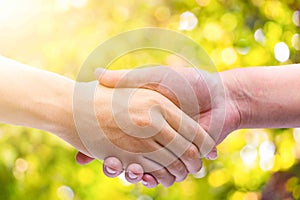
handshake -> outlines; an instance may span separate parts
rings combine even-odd
[[[192,68],[153,67],[141,69],[113,71],[98,69],[96,75],[100,83],[92,83],[90,91],[96,91],[96,95],[82,95],[88,90],[83,86],[75,86],[74,105],[77,130],[86,149],[85,153],[78,153],[77,158],[78,163],[86,163],[94,158],[105,159],[104,166],[104,173],[111,178],[117,176],[124,170],[126,179],[130,182],[134,183],[142,181],[145,186],[152,187],[160,183],[167,187],[186,178],[189,173],[197,173],[201,168],[201,158],[215,159],[217,155],[216,145],[222,141],[230,132],[238,128],[240,124],[240,116],[236,102],[226,92],[229,85],[223,81],[219,74],[210,74],[201,70]],[[81,101],[86,101],[86,96],[92,96],[94,100],[94,105],[88,114],[82,114],[88,107]],[[95,113],[97,120],[86,120]],[[85,120],[84,126],[80,123]]]
[[[142,69],[113,71],[98,69],[96,75],[99,81],[87,82],[77,82],[57,74],[30,67],[0,56],[0,121],[6,123],[41,129],[55,134],[72,145],[79,150],[76,158],[79,163],[84,164],[96,159],[104,160],[103,169],[105,174],[110,177],[115,177],[125,170],[125,178],[132,183],[142,182],[147,187],[153,187],[160,183],[164,186],[169,187],[176,181],[183,181],[189,173],[197,173],[201,168],[201,158],[213,159],[217,157],[216,145],[223,141],[231,132],[240,128],[291,128],[300,126],[300,68],[299,64],[279,67],[256,67],[230,70],[218,73],[210,73],[198,69],[188,68],[155,67]]]

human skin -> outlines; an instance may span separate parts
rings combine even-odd
[[[243,68],[230,70],[219,73],[222,81],[207,81],[204,83],[202,76],[211,76],[213,80],[213,75],[208,75],[204,72],[195,73],[195,69],[181,68],[173,69],[186,78],[192,84],[196,94],[199,98],[207,97],[207,92],[211,91],[210,95],[214,98],[218,94],[213,92],[221,85],[218,84],[223,84],[225,97],[224,102],[206,103],[213,106],[204,109],[200,116],[199,122],[208,133],[219,143],[230,133],[234,130],[245,128],[291,128],[300,126],[300,64],[277,67],[261,67]],[[106,71],[100,80],[100,83],[109,87],[134,87],[142,84],[146,88],[152,89],[159,92],[175,102],[176,100],[165,87],[158,87],[170,73],[162,67],[157,67],[142,70],[134,76],[127,77],[121,84],[117,84],[128,71]],[[220,133],[216,135],[216,133],[210,131],[209,121],[213,120],[219,121],[219,119],[210,115],[219,105],[226,108],[224,125]],[[120,164],[117,158],[107,158],[104,163],[104,170],[106,175],[110,177],[115,177],[120,171]],[[149,174],[145,174],[143,178],[145,185],[153,187],[159,183]],[[115,169],[118,173],[112,174],[106,171],[107,167]],[[141,169],[137,164],[136,168],[126,173],[133,173]],[[203,104],[211,98],[204,98]],[[205,80],[212,80],[208,78]]]
[[[201,151],[200,146],[204,145],[213,147],[215,143],[201,127],[179,109],[170,101],[159,93],[150,90],[140,89],[113,89],[99,85],[97,81],[84,83],[78,83],[60,75],[31,67],[0,56],[0,121],[5,123],[35,128],[51,132],[69,143],[89,158],[103,159],[115,155],[122,155],[123,168],[128,167],[132,162],[137,167],[147,168],[155,178],[165,186],[171,186],[175,180],[183,180],[189,171],[198,171],[201,166],[200,155],[205,155],[209,152]],[[118,125],[124,121],[131,122],[128,132],[132,131],[130,127],[134,128],[149,127],[155,130],[157,134],[144,138],[137,138],[125,132]],[[124,113],[127,109],[130,114],[128,118],[122,116],[117,119],[122,120],[117,122],[114,115],[119,115],[111,110],[113,105],[117,105],[117,111]],[[113,104],[113,99],[116,94],[131,95],[130,101],[124,103],[120,98]],[[177,149],[182,147],[176,144],[167,148],[162,148],[171,141],[176,141],[186,147],[179,156]],[[146,158],[145,153],[159,151],[158,156],[151,159]],[[78,127],[88,127],[87,132],[79,133]],[[86,91],[92,91],[92,98],[86,98]],[[79,93],[74,97],[74,88],[79,88]],[[91,112],[86,108],[90,105],[94,108]],[[190,132],[196,132],[195,137],[190,137]],[[167,159],[172,160],[166,165],[163,161]],[[100,134],[99,138],[94,138],[94,134]],[[74,114],[80,117],[74,119]],[[74,101],[79,105],[75,106]],[[153,116],[157,117],[151,120]]]

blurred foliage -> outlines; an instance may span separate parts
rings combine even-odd
[[[105,40],[121,32],[143,27],[162,27],[178,31],[190,37],[200,44],[209,54],[220,71],[238,67],[286,64],[300,62],[299,49],[300,2],[296,0],[277,1],[253,0],[246,1],[238,0],[142,0],[112,0],[108,1],[86,0],[12,0],[0,2],[0,53],[33,66],[52,71],[74,79],[81,65],[92,50]],[[204,169],[194,176],[190,175],[187,180],[167,189],[160,187],[153,189],[146,189],[140,185],[129,185],[121,179],[110,179],[105,177],[101,171],[101,164],[97,161],[85,166],[78,166],[74,160],[75,150],[59,139],[42,131],[6,125],[0,125],[0,199],[10,200],[17,199],[118,199],[137,199],[142,200],[159,199],[213,199],[250,200],[261,199],[263,190],[269,178],[274,172],[292,169],[300,155],[300,129],[254,130],[240,130],[232,134],[219,147],[219,158],[215,161],[204,161]],[[121,58],[112,64],[112,68],[131,68],[141,64],[154,63],[175,65],[181,62],[176,56],[150,51],[141,51]],[[292,195],[296,199],[300,197],[299,177],[295,174],[286,183],[280,182]]]

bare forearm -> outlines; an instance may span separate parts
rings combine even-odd
[[[232,70],[225,72],[229,80],[224,85],[229,85],[229,89],[232,97],[236,102],[241,118],[240,128],[277,128],[300,127],[300,64],[293,65],[278,67],[259,67],[239,69]]]
[[[78,141],[73,120],[72,103],[74,81],[53,73],[33,68],[6,58],[0,57],[0,121],[11,124],[36,128],[54,133],[65,140],[71,143],[79,149],[82,144]]]

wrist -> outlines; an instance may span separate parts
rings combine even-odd
[[[194,88],[195,90],[203,113],[207,112],[207,110],[211,110],[209,114],[212,121],[208,123],[206,128],[212,135],[218,143],[222,141],[228,134],[235,130],[240,128],[241,120],[241,116],[237,99],[235,94],[236,90],[235,77],[233,72],[229,71],[218,73],[214,73],[212,74],[204,71],[200,71],[199,76],[194,83]]]
[[[46,123],[46,127],[41,128],[52,133],[59,137],[70,144],[78,150],[82,152],[87,155],[89,155],[86,149],[82,143],[76,129],[73,112],[73,98],[74,92],[75,82],[71,80],[63,78],[56,83],[51,85],[56,85],[60,87],[54,87],[53,90],[49,86],[50,90],[49,93],[52,93],[48,100],[49,102],[45,109],[48,113],[45,119]]]
[[[229,125],[231,130],[229,130],[230,132],[235,130],[240,129],[246,126],[249,116],[249,100],[247,94],[243,89],[246,86],[244,86],[242,81],[240,81],[240,74],[238,74],[239,69],[232,69],[234,70],[230,70],[222,72],[220,74],[222,80],[225,93],[226,97],[225,99],[226,103],[225,102],[226,110],[226,118],[228,118],[224,121],[232,125]]]
[[[253,72],[241,68],[237,68],[223,72],[225,74],[224,83],[226,89],[228,93],[229,98],[235,107],[239,115],[240,121],[237,129],[248,128],[259,128],[258,123],[264,123],[265,118],[264,120],[263,116],[260,120],[261,115],[254,116],[254,113],[260,112],[259,104],[260,98],[263,99],[265,98],[263,96],[259,97],[255,97],[255,93],[259,91],[261,86],[264,85],[263,81],[256,84],[252,84],[255,80],[255,73],[252,80],[248,74]],[[262,94],[265,92],[261,92]],[[255,86],[255,88],[252,87]]]
[[[0,90],[2,95],[0,99],[0,121],[10,124],[35,128],[53,133],[65,140],[77,148],[82,150],[82,146],[78,138],[74,124],[72,106],[72,102],[74,86],[74,81],[60,75],[39,69],[33,68],[27,65],[5,58],[0,58]]]

